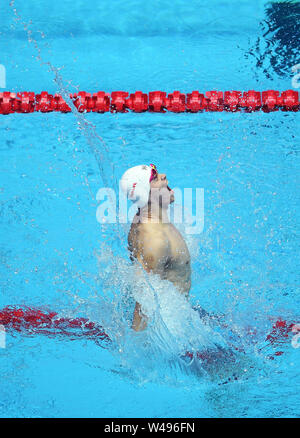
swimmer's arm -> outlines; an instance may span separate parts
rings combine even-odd
[[[145,329],[146,328],[148,319],[147,316],[142,313],[140,304],[137,301],[136,303],[135,308],[133,316],[132,327],[133,330],[137,331],[141,331]]]

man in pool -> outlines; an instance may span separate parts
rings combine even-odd
[[[182,236],[168,218],[168,207],[174,200],[174,192],[170,189],[166,175],[158,173],[155,165],[150,164],[150,166],[144,165],[136,166],[126,171],[121,180],[121,188],[139,209],[134,217],[128,237],[130,256],[133,261],[137,260],[147,272],[157,274],[163,279],[170,280],[181,293],[188,295],[191,285],[190,255],[186,244]],[[133,318],[132,328],[136,331],[144,330],[147,324],[147,317],[142,313],[140,304],[136,302]]]

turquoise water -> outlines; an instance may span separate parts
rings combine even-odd
[[[299,221],[298,176],[299,114],[277,112],[273,113],[133,114],[38,114],[1,116],[1,175],[0,186],[1,212],[1,285],[0,308],[8,305],[27,306],[52,310],[69,317],[84,316],[103,325],[113,340],[112,346],[105,348],[89,339],[77,340],[9,332],[6,337],[6,348],[1,350],[0,417],[299,417],[299,350],[292,347],[290,338],[279,349],[285,353],[271,361],[267,358],[277,350],[269,346],[261,350],[275,320],[281,318],[299,324],[299,266],[297,229]],[[36,2],[2,2],[0,9],[0,63],[6,67],[7,91],[57,92],[83,90],[91,92],[122,90],[205,91],[211,89],[291,89],[292,68],[298,61],[297,42],[299,38],[299,3],[229,2],[159,2],[99,2],[92,6],[79,1],[52,2],[51,9],[44,1]],[[142,289],[146,296],[153,292],[170,296],[169,311],[181,325],[180,331],[174,329],[158,310],[157,318],[146,333],[132,334],[129,327],[132,310],[132,268],[128,260],[126,236],[129,227],[103,226],[96,221],[97,190],[104,185],[113,186],[129,166],[152,162],[167,174],[171,187],[203,187],[205,199],[205,225],[201,235],[186,236],[192,259],[192,284],[189,307],[182,303],[170,285],[162,284],[156,279]],[[197,351],[219,333],[227,343],[232,330],[235,334],[234,341],[246,353],[235,355],[234,361],[221,360],[212,368],[182,360],[179,353],[192,343]],[[222,315],[229,329],[213,328],[214,335],[203,332],[192,308],[197,305],[214,314]],[[249,337],[249,327],[256,330],[255,336]]]

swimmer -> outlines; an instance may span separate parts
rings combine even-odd
[[[133,201],[138,210],[133,219],[128,237],[128,247],[132,261],[137,260],[147,273],[158,274],[161,278],[172,282],[179,291],[187,296],[191,286],[191,278],[190,255],[186,244],[182,236],[169,219],[168,212],[168,207],[174,200],[174,192],[170,189],[166,175],[158,173],[155,165],[150,164],[150,166],[144,165],[135,166],[124,173],[121,180],[121,187],[129,199]],[[136,302],[133,318],[132,327],[135,331],[145,330],[147,323],[147,317],[142,313],[140,304]]]

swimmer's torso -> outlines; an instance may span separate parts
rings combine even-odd
[[[191,279],[190,256],[187,246],[183,238],[177,229],[170,223],[133,223],[131,227],[128,238],[129,248],[132,258],[138,260],[148,272],[159,274],[161,278],[171,281],[182,293],[188,294],[191,286]]]

